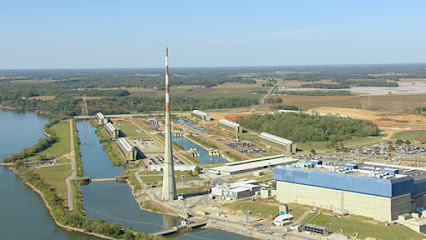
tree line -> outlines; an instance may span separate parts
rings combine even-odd
[[[253,115],[246,118],[242,117],[236,120],[244,127],[259,132],[265,132],[298,142],[321,141],[339,141],[349,139],[355,136],[358,137],[375,136],[379,134],[380,130],[376,125],[369,121],[347,118],[342,118],[331,116],[324,116],[310,115],[299,113],[283,113],[279,114]]]

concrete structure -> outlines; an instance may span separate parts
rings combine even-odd
[[[296,149],[296,144],[291,141],[274,135],[264,132],[263,132],[258,136],[261,138],[261,142],[272,147],[274,147],[281,150],[286,152],[287,153],[296,153],[297,147]]]
[[[107,123],[108,121],[101,112],[100,112],[96,114],[95,117],[98,122],[99,125],[102,125]]]
[[[277,200],[284,203],[296,203],[314,206],[327,209],[331,209],[335,212],[355,214],[373,218],[382,221],[389,221],[397,219],[399,215],[411,212],[424,203],[426,188],[426,170],[424,174],[419,174],[417,179],[407,175],[393,173],[381,171],[383,169],[393,168],[396,166],[383,166],[379,169],[364,164],[352,169],[348,167],[326,166],[308,169],[289,166],[279,166],[274,169],[274,177],[277,182]],[[411,171],[420,171],[417,169]]]
[[[163,179],[162,196],[162,200],[166,201],[175,200],[177,196],[176,189],[175,175],[173,157],[172,147],[171,132],[170,109],[169,87],[168,60],[168,49],[166,46],[165,55],[165,102],[166,106],[165,111],[165,149],[164,160]]]
[[[105,124],[105,127],[106,131],[108,134],[112,139],[115,139],[119,138],[119,134],[120,130],[115,127],[112,123],[109,122]]]
[[[252,196],[258,193],[259,192],[261,187],[256,180],[248,180],[244,181],[241,181],[233,183],[224,183],[220,185],[213,187],[211,191],[212,195],[224,199],[230,200],[234,200]]]
[[[117,141],[117,143],[119,147],[120,152],[122,153],[128,163],[130,161],[135,161],[137,156],[137,149],[131,145],[130,144],[125,138],[119,138]]]
[[[225,129],[233,132],[239,134],[237,133],[242,133],[242,126],[241,128],[240,124],[230,121],[224,119],[220,119],[218,122],[218,126]]]
[[[282,155],[274,155],[276,156],[271,156],[236,162],[232,163],[228,163],[222,166],[210,168],[209,171],[216,174],[231,175],[239,174],[243,173],[252,172],[267,168],[272,168],[278,165],[286,164],[290,164],[296,162],[297,160],[290,157],[285,157]]]
[[[198,110],[194,110],[191,112],[191,116],[198,119],[205,121],[211,121],[211,117],[206,113]]]

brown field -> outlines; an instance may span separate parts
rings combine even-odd
[[[284,86],[288,88],[297,88],[301,86],[303,84],[316,83],[329,84],[333,84],[335,83],[330,80],[326,79],[323,80],[311,82],[309,82],[294,80],[287,80],[283,81],[280,83],[280,87],[284,87]]]
[[[36,96],[34,97],[30,97],[29,99],[44,100],[51,100],[55,99],[55,96]]]
[[[380,129],[387,133],[389,138],[395,133],[400,131],[411,130],[426,130],[426,118],[425,116],[410,114],[398,113],[394,113],[382,111],[375,111],[363,109],[336,108],[331,107],[321,107],[312,109],[309,111],[315,111],[323,113],[340,114],[349,116],[353,118],[369,120],[378,125]]]
[[[400,78],[399,81],[406,82],[419,82],[426,81],[426,79],[424,78]]]

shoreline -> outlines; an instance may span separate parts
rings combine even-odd
[[[84,231],[84,229],[76,228],[65,225],[62,224],[57,221],[53,216],[52,208],[50,206],[47,202],[43,193],[33,185],[23,180],[20,174],[16,172],[17,171],[13,168],[10,169],[14,172],[14,174],[20,178],[24,184],[30,188],[40,196],[45,206],[49,211],[49,213],[52,219],[56,225],[68,231],[80,232],[81,233],[94,236],[100,238],[110,240],[117,240],[119,239],[109,237],[101,234],[88,232]]]

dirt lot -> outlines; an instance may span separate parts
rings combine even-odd
[[[374,111],[363,109],[336,108],[334,107],[317,107],[319,108],[314,108],[308,111],[315,111],[323,113],[327,113],[347,115],[353,118],[370,120],[379,126],[384,132],[388,133],[388,139],[395,133],[400,131],[411,130],[426,130],[426,117],[424,116],[410,114],[396,113],[387,112],[381,111]]]

